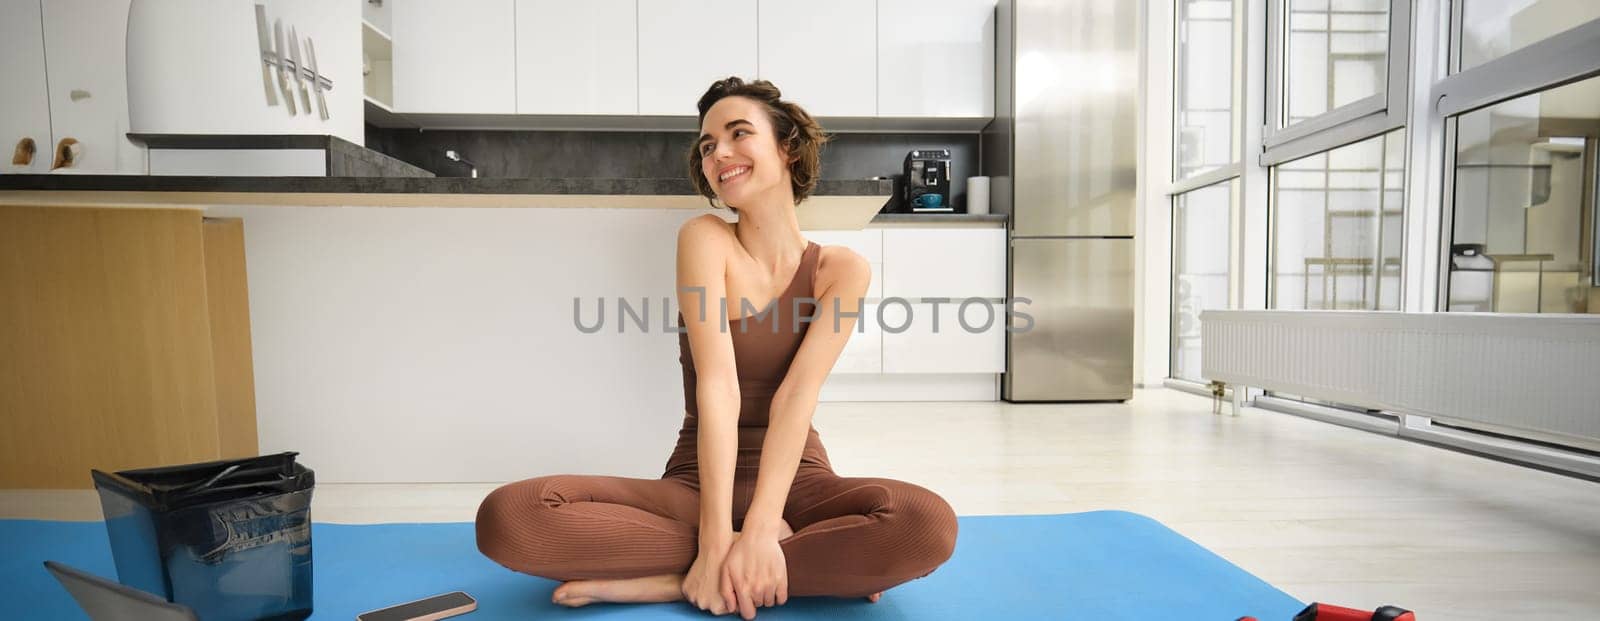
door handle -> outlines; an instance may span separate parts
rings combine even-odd
[[[17,143],[14,149],[12,161],[13,165],[23,166],[30,165],[37,149],[35,142],[31,137],[23,137]]]
[[[83,147],[75,138],[67,137],[59,141],[56,148],[54,160],[52,166],[52,170],[73,166],[77,160],[81,159]]]

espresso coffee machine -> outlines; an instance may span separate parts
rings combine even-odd
[[[935,212],[954,213],[950,192],[950,172],[951,151],[947,149],[917,149],[909,152],[905,159],[902,192],[899,196],[903,210],[914,213]]]

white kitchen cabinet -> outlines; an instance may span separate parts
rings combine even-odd
[[[50,130],[49,103],[46,82],[43,33],[40,0],[0,0],[0,58],[5,58],[0,67],[0,111],[0,154],[0,171],[8,173],[39,173],[49,170],[53,145]],[[23,138],[32,138],[37,152],[29,165],[13,165],[11,155],[18,144]]]
[[[810,240],[824,246],[833,245],[845,246],[855,251],[870,263],[883,263],[883,252],[882,245],[883,233],[882,229],[868,228],[859,230],[814,230],[805,232],[805,236]]]
[[[1001,298],[1005,296],[1006,232],[1003,228],[890,228],[882,230],[884,260],[883,297],[903,297],[914,303],[924,297],[948,297],[958,300],[967,297]]]
[[[806,238],[823,246],[837,245],[849,248],[864,258],[868,262],[872,277],[865,297],[871,301],[882,297],[883,271],[882,233],[880,229],[851,230],[824,230],[806,231]]]
[[[147,172],[145,148],[127,138],[129,122],[126,62],[126,38],[130,0],[50,0],[41,3],[44,40],[44,70],[48,77],[49,121],[53,135],[38,151],[48,167],[57,146],[64,138],[77,140],[80,152],[73,165],[57,172],[114,173],[141,174]]]
[[[752,79],[757,73],[757,4],[750,0],[638,0],[639,115],[697,115],[696,102],[713,82],[731,76]]]
[[[1002,304],[995,302],[975,302],[968,304],[963,314],[960,299],[947,303],[928,303],[886,303],[881,306],[882,329],[882,372],[887,374],[904,373],[1001,373],[1005,371],[1004,348],[1005,310]]]
[[[391,8],[394,2],[392,1],[387,3],[366,1],[361,2],[362,8],[362,18],[364,22],[370,24],[383,33],[389,33],[392,27]]]
[[[814,116],[872,117],[877,114],[876,22],[873,3],[856,0],[759,0],[758,27],[759,60],[758,77],[772,82],[781,89],[785,98],[798,103]]]
[[[891,379],[891,374],[936,376],[1004,373],[1005,313],[1005,228],[895,228],[890,227],[847,231],[823,230],[806,232],[807,238],[821,245],[844,245],[866,258],[874,271],[863,312],[863,333],[853,335],[832,371],[876,384],[855,384],[847,398],[873,398],[903,390],[909,380]],[[967,298],[984,298],[967,304],[964,327],[959,313]],[[919,302],[923,297],[951,298],[945,303]],[[937,333],[933,317],[936,305],[938,313]],[[905,302],[878,302],[901,297]],[[892,333],[885,326],[905,330]]]
[[[967,117],[993,117],[995,26],[995,0],[942,0],[938,3],[915,0],[877,0],[877,62],[878,116]]]
[[[459,0],[448,2],[421,0],[397,0],[391,8],[394,110],[400,113],[458,113],[513,114],[517,112],[516,25],[514,0]]]
[[[862,315],[857,320],[857,326],[832,369],[832,373],[863,374],[874,374],[883,372],[882,334],[876,319],[877,303],[867,303],[862,305]],[[823,317],[818,320],[826,323],[819,324],[831,329],[832,317]]]
[[[638,113],[638,24],[635,0],[592,0],[585,2],[572,2],[568,0],[516,0],[516,36],[517,112],[521,114],[599,114],[632,115]]]

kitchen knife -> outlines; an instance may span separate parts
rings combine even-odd
[[[301,59],[299,41],[295,28],[291,26],[288,39],[289,53],[295,67],[294,82],[299,91],[304,108],[308,114],[311,110],[310,94],[305,84],[304,78],[305,68]]]
[[[271,51],[272,45],[268,31],[264,5],[256,4],[255,9],[261,60],[263,81],[269,106],[277,106],[278,102],[273,81],[273,75],[275,64]]]
[[[315,90],[319,107],[319,112],[321,120],[327,120],[330,118],[324,93],[320,71],[312,39],[308,37],[305,42],[306,43],[308,59],[313,76],[312,81],[313,89]]]
[[[279,86],[284,95],[288,109],[291,115],[297,115],[298,113],[295,101],[295,96],[290,85],[288,71],[290,73],[289,60],[285,52],[286,48],[284,41],[281,19],[274,21],[274,29],[277,55],[279,63]]]

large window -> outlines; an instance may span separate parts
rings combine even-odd
[[[1181,380],[1201,382],[1200,311],[1233,308],[1234,240],[1231,235],[1239,205],[1239,178],[1243,170],[1243,0],[1179,0],[1175,5],[1173,74],[1174,122],[1171,201],[1172,260],[1169,376]]]
[[[1528,313],[1600,313],[1594,288],[1596,145],[1600,135],[1600,78],[1593,78],[1521,97],[1461,115],[1455,122],[1455,155],[1452,228],[1448,274],[1447,310]]]
[[[1273,165],[1301,158],[1405,126],[1407,80],[1410,76],[1409,45],[1411,0],[1268,0],[1266,112],[1262,165]]]
[[[1235,45],[1236,35],[1235,3],[1231,0],[1184,0],[1177,4],[1175,80],[1174,180],[1182,180],[1238,162],[1239,144],[1239,73],[1236,61]]]
[[[1396,131],[1277,166],[1272,172],[1271,223],[1273,234],[1271,297],[1273,309],[1398,310],[1401,264],[1405,130]]]
[[[1459,0],[1457,4],[1460,26],[1460,71],[1472,68],[1589,21],[1600,18],[1600,2],[1593,0]]]
[[[1288,0],[1285,56],[1286,118],[1279,121],[1285,125],[1290,125],[1384,93],[1387,70],[1388,46],[1389,0]]]
[[[1173,198],[1172,325],[1171,377],[1198,382],[1203,381],[1201,373],[1201,346],[1199,314],[1205,310],[1230,308],[1230,225],[1237,201],[1239,182],[1235,179],[1188,192]]]
[[[1600,3],[1587,0],[1456,0],[1451,6],[1450,75],[1434,84],[1431,95],[1443,120],[1446,168],[1438,309],[1450,311],[1520,313],[1600,313],[1600,220],[1595,211],[1600,177]]]

